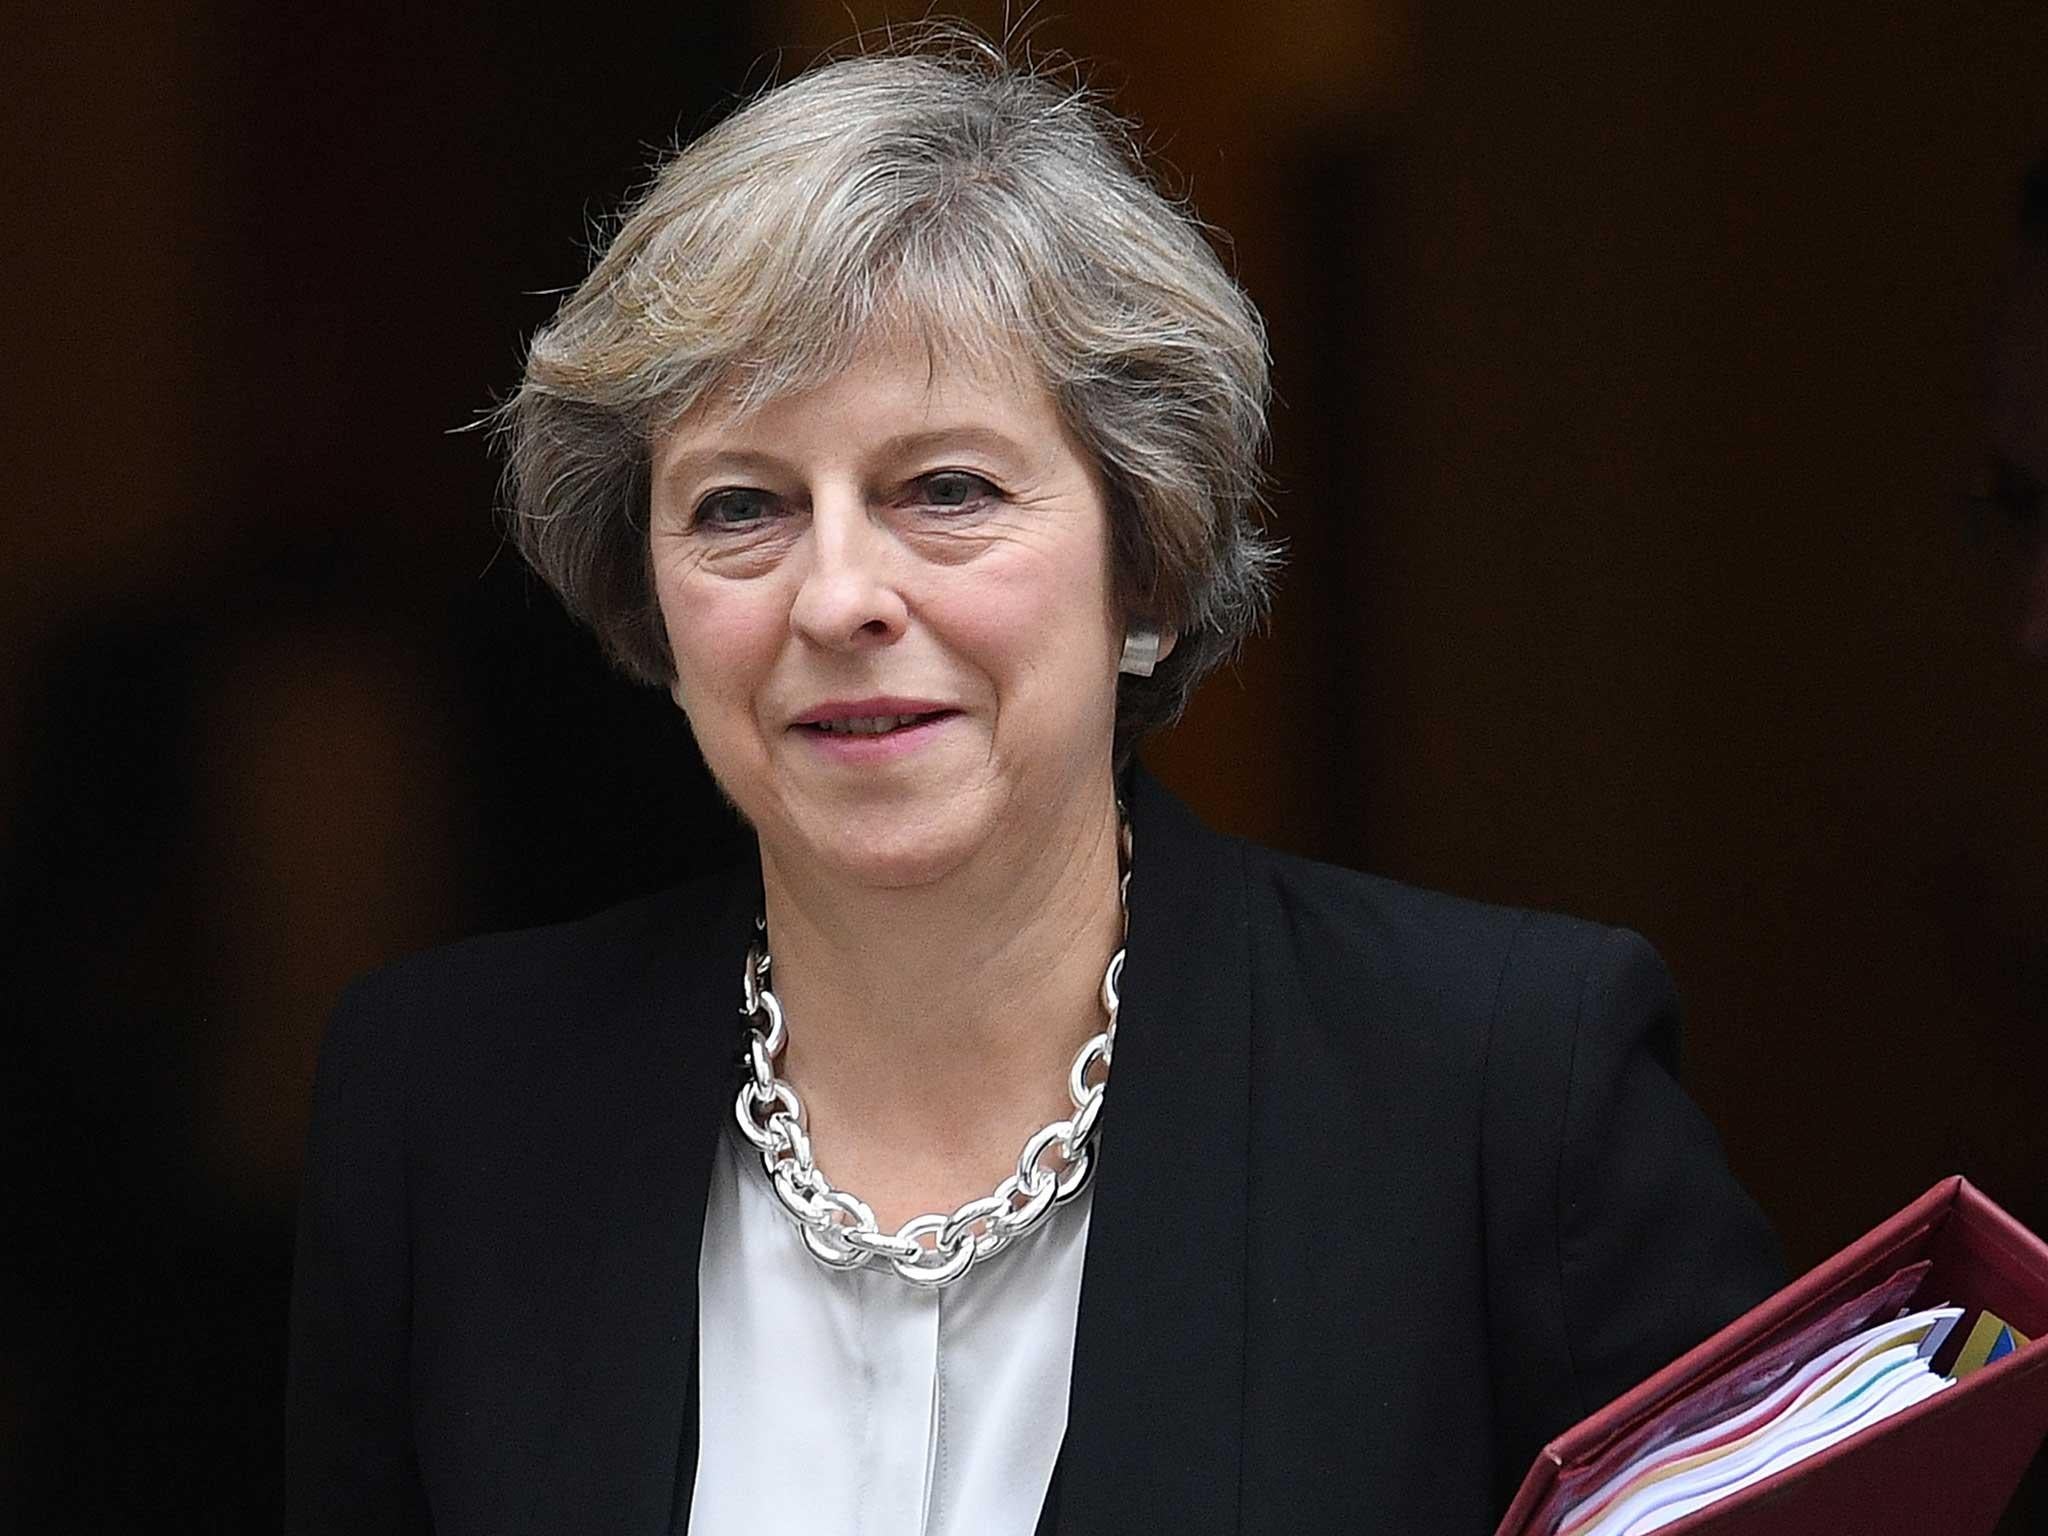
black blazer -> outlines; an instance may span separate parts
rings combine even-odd
[[[1677,1011],[1666,973],[1640,937],[1564,918],[1478,905],[1283,856],[1210,832],[1142,773],[1128,797],[1136,847],[1118,1052],[1103,1126],[1064,1449],[1040,1528],[1065,1533],[1387,1533],[1485,1536],[1540,1444],[1768,1293],[1781,1277],[1767,1224],[1727,1172],[1713,1131],[1675,1083]],[[479,939],[401,963],[349,989],[322,1054],[297,1256],[289,1408],[289,1529],[302,1532],[589,1533],[686,1531],[696,1458],[696,1279],[712,1149],[736,1087],[739,975],[759,888],[753,873],[686,887],[573,924]]]

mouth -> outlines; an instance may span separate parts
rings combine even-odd
[[[799,721],[796,728],[809,733],[826,736],[869,737],[885,736],[924,725],[957,713],[949,708],[912,713],[891,713]]]

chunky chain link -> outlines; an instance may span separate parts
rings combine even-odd
[[[856,1195],[832,1186],[814,1160],[803,1101],[775,1072],[788,1038],[782,1007],[773,990],[763,917],[743,970],[747,1075],[734,1102],[738,1128],[759,1154],[779,1205],[797,1227],[807,1250],[827,1268],[852,1271],[879,1259],[907,1282],[924,1287],[943,1286],[1042,1226],[1055,1207],[1080,1195],[1094,1172],[1094,1149],[1114,1050],[1124,949],[1120,946],[1108,963],[1099,992],[1106,1027],[1080,1047],[1066,1077],[1074,1114],[1043,1127],[1024,1142],[1013,1172],[999,1182],[991,1194],[968,1202],[951,1213],[914,1216],[891,1233],[882,1232],[871,1208]],[[1131,839],[1127,821],[1119,828],[1123,871],[1118,894],[1126,921]]]

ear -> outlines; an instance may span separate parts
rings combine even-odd
[[[671,681],[668,691],[672,700],[678,709],[686,709],[682,689],[681,681],[679,677]]]

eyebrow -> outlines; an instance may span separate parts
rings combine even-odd
[[[902,460],[949,448],[962,448],[992,454],[1021,465],[1028,456],[1021,442],[998,429],[964,424],[916,430],[887,437],[876,443],[868,456],[879,461]],[[776,453],[764,450],[707,446],[701,450],[680,452],[658,470],[661,478],[672,482],[727,470],[765,475],[787,471],[788,461]]]
[[[783,467],[783,461],[773,454],[761,451],[713,448],[677,454],[658,468],[658,478],[669,482],[728,468],[745,473],[773,474]]]
[[[878,447],[880,456],[902,458],[913,457],[943,448],[960,446],[997,454],[1023,458],[1025,451],[1023,445],[1010,436],[994,428],[962,425],[954,427],[942,427],[901,434],[884,440]]]

